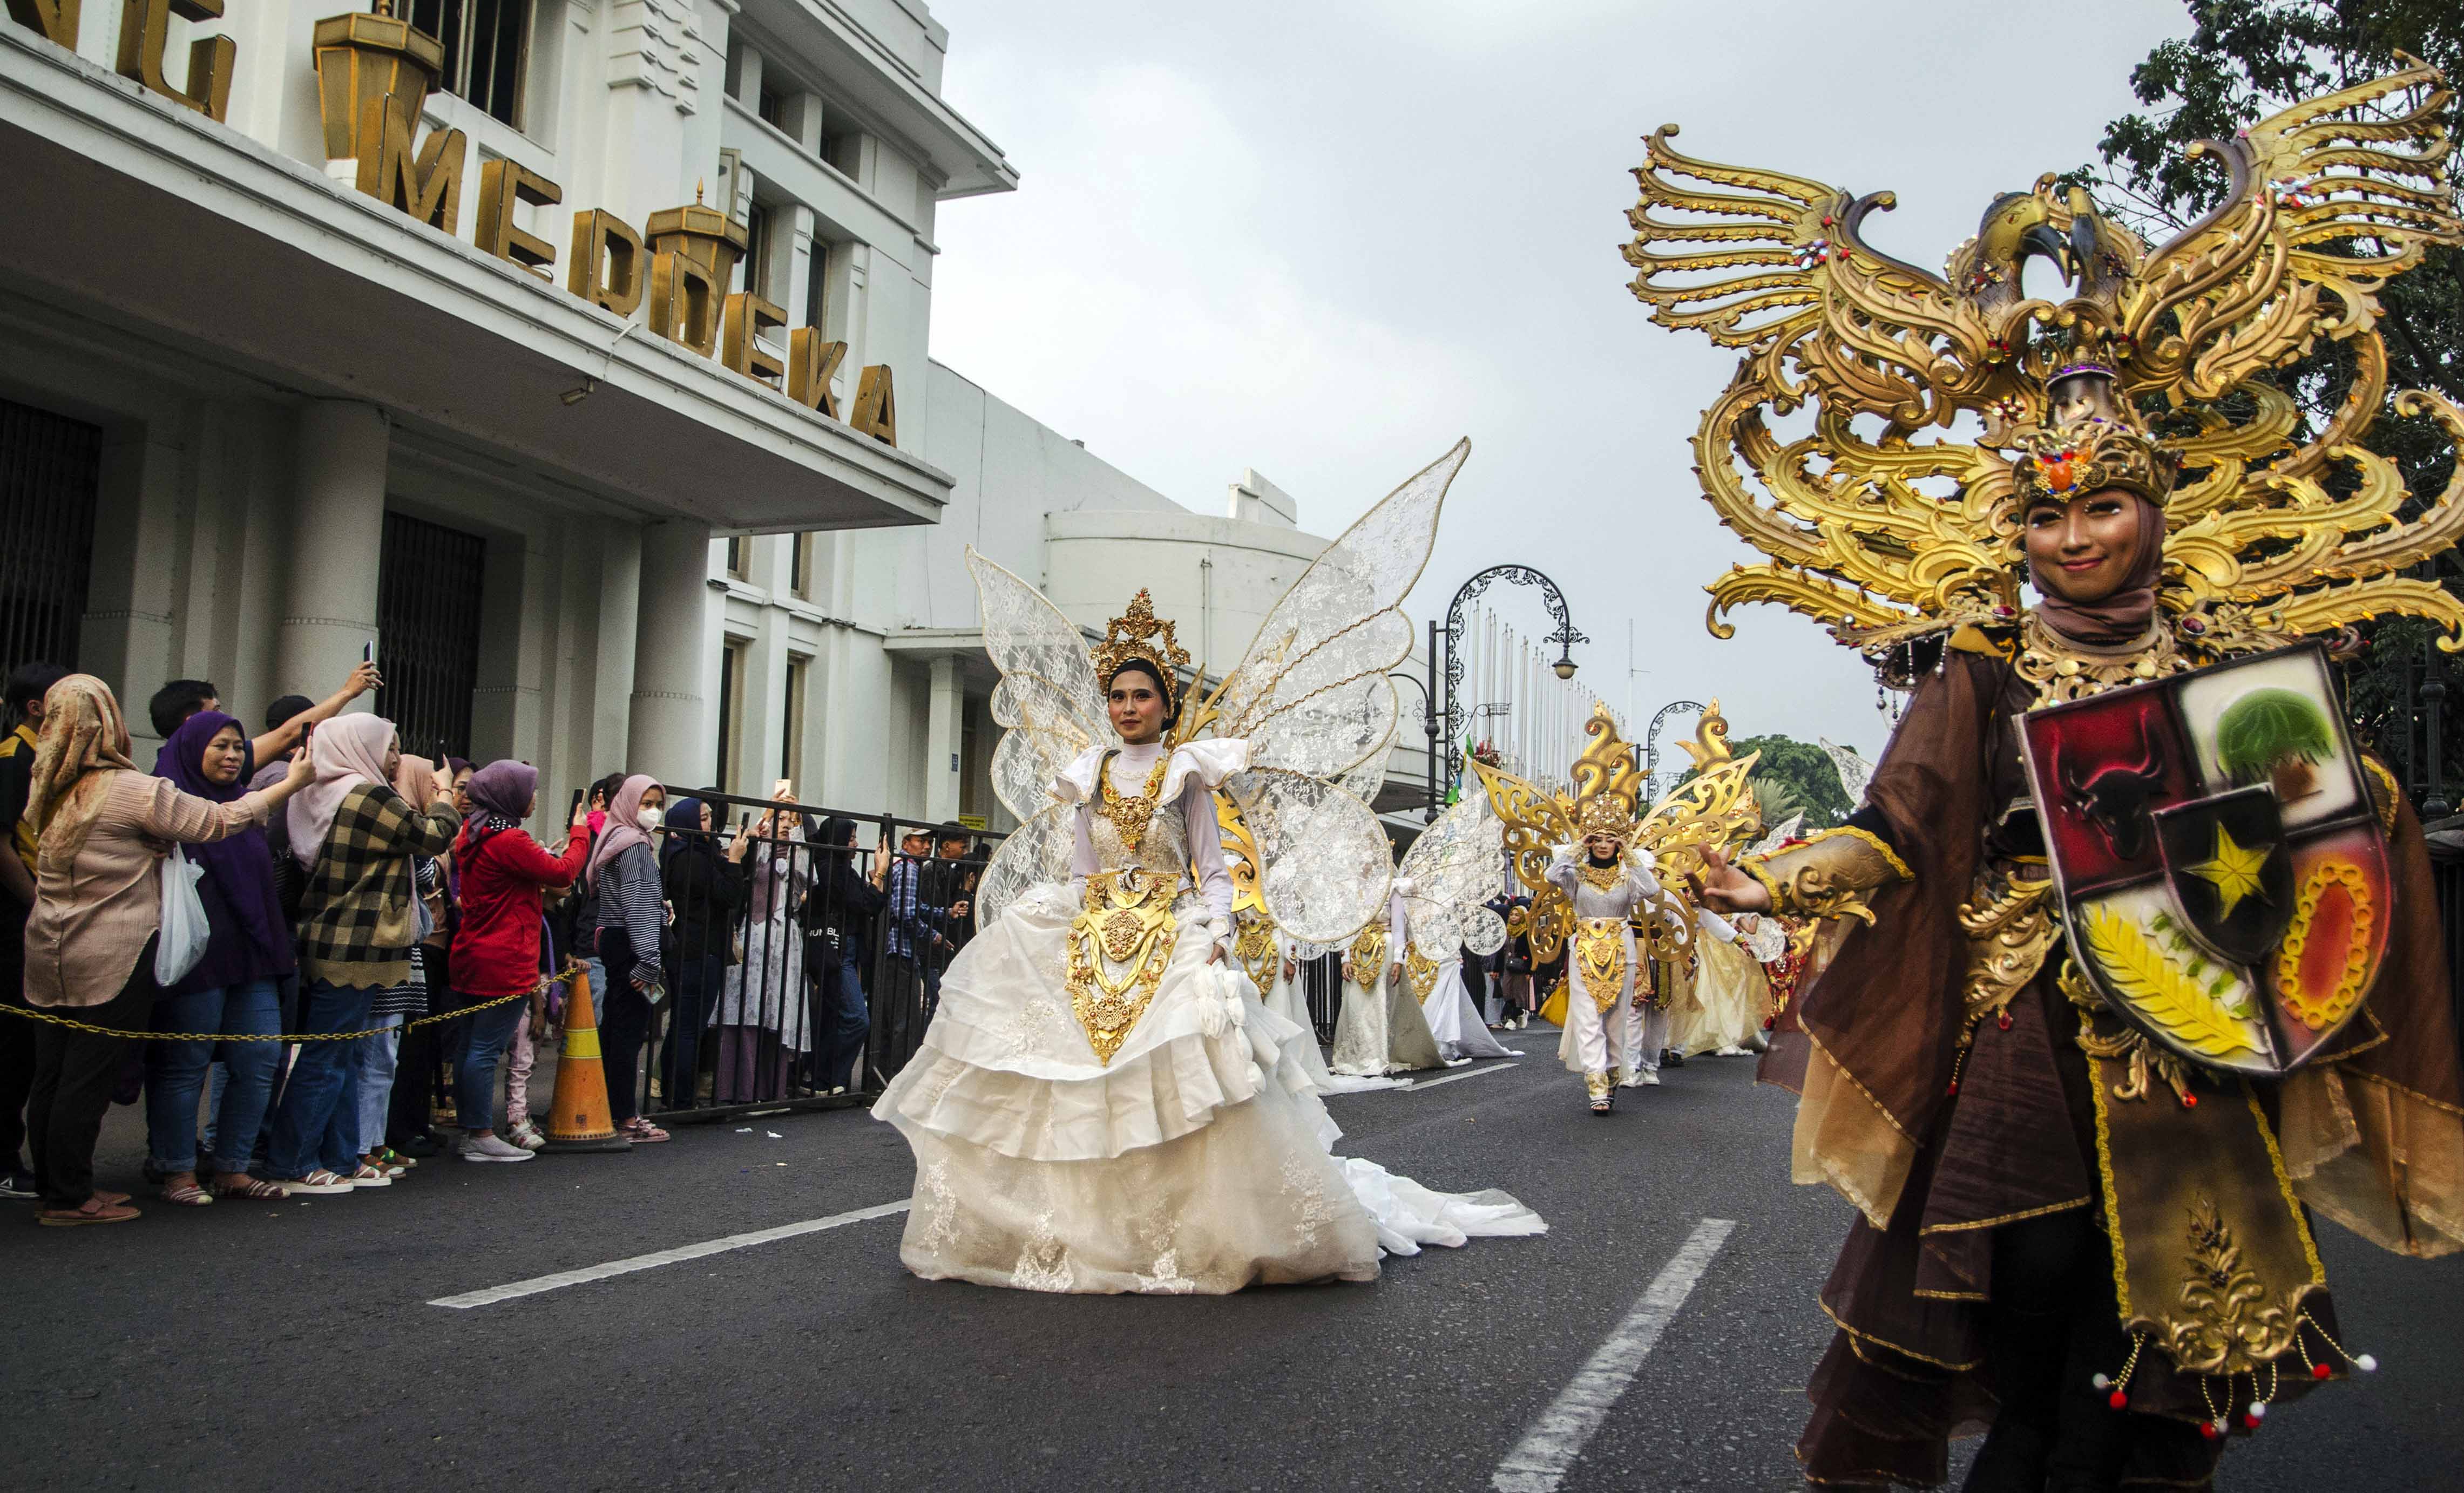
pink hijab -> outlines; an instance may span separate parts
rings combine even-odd
[[[315,729],[309,747],[315,774],[308,785],[293,796],[285,809],[292,854],[302,867],[313,868],[328,837],[342,799],[361,782],[391,786],[384,762],[397,736],[394,723],[365,713],[333,716]]]
[[[635,845],[648,845],[649,836],[638,824],[638,814],[646,792],[660,785],[649,776],[637,774],[627,777],[609,802],[604,832],[590,853],[585,871],[586,886],[595,891],[602,867]]]

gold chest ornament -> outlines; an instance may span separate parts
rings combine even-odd
[[[1381,925],[1373,924],[1362,929],[1351,945],[1350,954],[1354,970],[1355,982],[1365,988],[1375,984],[1380,977],[1384,966],[1388,931]]]
[[[1404,960],[1406,977],[1416,1000],[1424,1002],[1435,988],[1440,965],[1421,954],[1416,945],[1407,946]]]
[[[1106,757],[1098,769],[1096,790],[1091,808],[1112,823],[1129,854],[1137,855],[1159,802],[1159,794],[1170,760],[1169,753],[1155,761],[1147,778],[1141,794],[1123,798],[1113,787],[1110,779],[1111,754]]]
[[[1256,911],[1244,911],[1236,913],[1233,956],[1262,994],[1271,989],[1276,973],[1277,950],[1274,925],[1267,917]]]
[[[1604,893],[1614,892],[1625,879],[1625,869],[1620,860],[1606,867],[1596,867],[1585,862],[1578,867],[1580,879],[1587,885]]]
[[[1606,1015],[1622,997],[1628,960],[1625,918],[1579,918],[1574,925],[1573,952],[1582,975],[1585,991],[1599,1013]]]
[[[1151,877],[1141,867],[1119,871],[1099,871],[1088,877],[1083,909],[1072,920],[1067,934],[1067,984],[1075,1015],[1101,1065],[1107,1066],[1152,1001],[1177,940],[1172,907],[1178,884]]]

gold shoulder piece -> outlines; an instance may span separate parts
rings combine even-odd
[[[2007,662],[2014,657],[2017,651],[2015,642],[2005,633],[1991,632],[1974,625],[1964,625],[1952,630],[1945,645],[1952,650],[1999,658]]]
[[[2402,789],[2389,770],[2374,757],[2365,755],[2363,760],[2376,813],[2384,832],[2392,833],[2397,818],[2397,808],[2403,798]]]

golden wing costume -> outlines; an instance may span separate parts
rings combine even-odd
[[[2434,1256],[2464,1246],[2464,1096],[2419,825],[2384,772],[2375,780],[2399,897],[2370,1015],[2281,1082],[2204,1079],[2123,1021],[2070,968],[2013,719],[2024,711],[2172,675],[2392,613],[2429,618],[2464,648],[2464,604],[2409,570],[2464,533],[2464,466],[2441,492],[2414,494],[2364,438],[2387,409],[2455,443],[2464,415],[2435,393],[2387,394],[2377,292],[2434,246],[2464,242],[2445,169],[2444,80],[2409,58],[2398,71],[2198,146],[2230,171],[2226,200],[2172,241],[2152,248],[2050,177],[1998,199],[1939,275],[1874,251],[1860,226],[1892,198],[1678,154],[1673,125],[1651,135],[1626,257],[1654,320],[1741,350],[1737,374],[1705,414],[1694,447],[1705,498],[1761,558],[1711,584],[1711,630],[1739,604],[1771,602],[1817,620],[1913,700],[1849,824],[1744,863],[1784,913],[1861,921],[1799,1000],[1805,1070],[1792,1159],[1795,1179],[1832,1185],[1859,1214],[1821,1300],[1840,1330],[1808,1388],[1815,1412],[1797,1448],[1809,1479],[1829,1484],[1939,1483],[1953,1430],[1989,1421],[1994,1477],[2041,1481],[2049,1461],[2093,1460],[2129,1481],[2204,1487],[2225,1438],[2255,1430],[2268,1406],[2354,1364],[2340,1345],[2304,1205],[2395,1251]],[[2146,599],[2092,615],[2046,590],[2029,602],[2024,519],[2097,494],[2140,506]],[[2271,375],[2322,340],[2342,345],[2356,371],[2349,399],[2313,428]],[[2035,254],[2055,260],[2073,292],[2058,302],[2025,296],[2019,271]],[[1800,415],[1804,433],[1783,440],[1771,420]]]

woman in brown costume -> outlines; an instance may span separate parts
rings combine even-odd
[[[2228,1438],[2256,1430],[2270,1407],[2372,1361],[2338,1330],[2309,1224],[2315,1211],[2396,1252],[2430,1257],[2464,1248],[2464,1089],[2421,827],[2384,768],[2357,763],[2349,836],[2384,851],[2376,946],[2365,908],[2334,1010],[2232,1007],[2274,1058],[2221,1061],[2227,1040],[2188,1038],[2143,987],[2179,995],[2156,942],[2145,981],[2120,977],[2075,865],[2050,866],[2042,815],[2087,815],[2139,855],[2184,795],[2148,744],[2145,771],[2082,780],[2026,769],[2048,706],[2189,674],[2392,610],[2430,616],[2464,637],[2464,606],[2396,574],[2464,529],[2464,474],[2404,524],[2402,482],[2357,440],[2384,401],[2368,288],[2460,232],[2431,150],[2406,156],[2386,142],[2429,126],[2443,99],[2434,72],[2419,67],[2277,116],[2219,145],[2236,187],[2219,213],[2154,252],[2051,183],[2000,200],[1939,278],[1867,250],[1855,228],[1870,206],[1801,180],[1685,160],[1655,134],[1630,258],[1658,318],[1748,348],[1746,369],[1705,419],[1705,492],[1736,530],[1781,563],[1741,568],[1713,587],[1714,614],[1740,600],[1777,600],[1823,620],[1913,697],[1859,810],[1842,829],[1703,876],[1708,906],[1863,921],[1799,1002],[1805,1064],[1791,1165],[1795,1181],[1829,1183],[1859,1212],[1820,1301],[1839,1329],[1808,1388],[1815,1409],[1797,1452],[1815,1483],[1939,1485],[1951,1437],[1988,1429],[1969,1489],[2206,1488]],[[2264,374],[2299,351],[2285,330],[2351,340],[2363,378],[2335,427],[2306,444]],[[2063,262],[2080,294],[2060,307],[2019,299],[2019,262],[2031,252]],[[1815,437],[1783,450],[1760,415],[1815,401]],[[1909,438],[1965,410],[1985,425],[1978,446]],[[2464,438],[2464,414],[2432,395],[2394,401]],[[2299,938],[2253,958],[2297,984]],[[1703,270],[1793,264],[1706,291]],[[1731,215],[1716,227],[1652,217],[1655,207]],[[2251,870],[2247,895],[2289,902],[2288,886]],[[2161,444],[2139,412],[2162,394],[2172,410]],[[1847,427],[1850,414],[1881,414],[1885,437],[1870,444]],[[2359,477],[2334,497],[2320,483],[2340,465]],[[2394,96],[2365,134],[2345,122]],[[1948,498],[1912,486],[1933,476],[1958,482]]]

